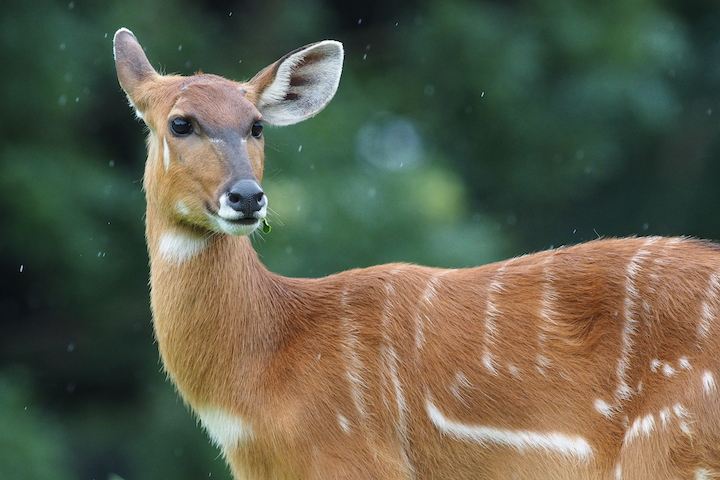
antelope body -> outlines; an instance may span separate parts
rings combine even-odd
[[[164,76],[155,72],[131,31],[121,28],[113,39],[118,77],[138,115],[149,126],[148,155],[144,179],[147,202],[146,230],[151,269],[151,297],[155,331],[166,371],[226,458],[236,479],[594,479],[720,479],[720,250],[713,244],[678,238],[638,238],[602,240],[530,255],[473,269],[445,270],[398,263],[352,271],[317,279],[286,278],[272,274],[261,264],[247,236],[264,221],[268,200],[260,186],[264,163],[262,121],[287,126],[320,112],[336,92],[344,54],[339,42],[325,41],[293,51],[243,84],[212,75]]]

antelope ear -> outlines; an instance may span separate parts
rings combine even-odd
[[[132,103],[140,85],[158,75],[148,60],[142,48],[133,33],[129,30],[125,28],[121,28],[115,33],[113,41],[113,47],[117,76],[121,86],[128,96]]]
[[[341,74],[344,54],[342,43],[335,41],[327,40],[303,47],[290,53],[261,71],[249,82],[258,92],[257,108],[261,112],[264,121],[277,126],[290,125],[301,121],[313,116],[322,110],[334,96],[337,90]]]

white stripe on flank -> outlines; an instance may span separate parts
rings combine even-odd
[[[700,320],[698,324],[698,334],[701,339],[707,339],[710,333],[711,326],[716,320],[718,315],[716,299],[720,297],[720,271],[716,271],[708,278],[708,283],[701,306],[700,313]]]
[[[475,389],[466,377],[465,375],[460,372],[456,373],[455,381],[449,388],[454,397],[458,399],[464,406],[469,408],[469,404],[464,397],[463,390]]]
[[[343,292],[341,299],[341,305],[343,309],[342,324],[345,336],[345,340],[343,344],[346,360],[346,375],[348,379],[353,403],[361,420],[367,419],[366,403],[364,397],[365,386],[361,372],[364,367],[358,351],[360,343],[357,337],[359,332],[359,328],[348,315],[348,303],[347,292]]]
[[[623,308],[623,315],[625,319],[625,324],[621,333],[621,351],[616,370],[618,381],[618,385],[615,391],[615,398],[618,403],[629,398],[634,392],[628,384],[627,372],[630,366],[630,357],[633,351],[634,343],[633,337],[636,333],[638,321],[635,317],[634,312],[638,305],[640,300],[640,296],[635,284],[635,280],[645,259],[652,253],[645,248],[653,244],[657,243],[659,237],[653,237],[646,239],[643,245],[630,260],[626,269],[626,293]]]
[[[443,270],[431,276],[428,281],[427,285],[419,301],[419,306],[414,316],[415,324],[415,345],[416,349],[421,350],[425,344],[425,335],[424,333],[425,327],[424,323],[432,321],[427,313],[423,313],[423,304],[427,307],[424,309],[432,311],[433,304],[437,298],[437,289],[440,284],[440,278],[452,270]]]
[[[493,279],[487,290],[487,302],[485,316],[485,320],[484,349],[482,357],[482,362],[488,371],[494,375],[499,374],[495,365],[495,356],[490,350],[495,343],[497,331],[496,320],[499,317],[500,311],[493,298],[497,294],[501,293],[504,289],[502,282],[502,277],[507,264],[513,260],[509,260],[497,270]]]
[[[713,374],[709,371],[705,371],[702,376],[702,381],[703,389],[706,394],[712,394],[716,389],[716,385],[715,380]]]
[[[538,337],[538,345],[540,350],[546,349],[548,336],[547,333],[556,334],[557,321],[555,320],[558,315],[553,307],[557,301],[557,293],[553,285],[554,281],[554,276],[550,271],[550,267],[553,261],[557,251],[552,251],[543,263],[543,270],[545,278],[541,292],[541,305],[539,315],[543,322],[540,327],[545,333],[540,333]],[[550,364],[549,359],[546,365],[540,364],[538,370],[544,374],[543,367],[548,367]]]
[[[387,366],[389,379],[394,391],[397,410],[396,432],[400,446],[400,452],[408,471],[412,473],[414,469],[408,454],[410,448],[408,436],[408,408],[398,373],[398,357],[395,349],[393,345],[393,338],[389,335],[390,329],[390,324],[393,319],[394,313],[392,299],[397,296],[394,286],[388,281],[386,284],[386,300],[384,309],[381,320],[383,328],[382,335],[384,344],[380,346],[380,356],[382,360]],[[393,276],[402,270],[396,269],[390,272]]]
[[[581,437],[568,435],[557,432],[539,432],[524,430],[513,430],[482,426],[469,425],[446,418],[429,398],[426,403],[427,412],[431,420],[440,432],[459,440],[473,442],[485,446],[497,445],[512,448],[522,452],[526,450],[538,450],[584,461],[588,461],[594,454],[588,441]]]
[[[346,434],[350,434],[350,426],[349,422],[346,417],[339,413],[337,415],[338,423],[341,428]]]
[[[498,375],[498,371],[496,367],[495,368],[495,363],[494,356],[490,353],[486,346],[486,352],[483,354],[482,361],[483,364],[490,373],[494,375]]]
[[[192,236],[177,232],[167,231],[161,235],[158,247],[159,253],[166,261],[177,264],[180,264],[200,253],[207,246],[207,242],[206,238]]]

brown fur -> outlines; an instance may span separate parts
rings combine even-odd
[[[215,76],[159,77],[140,65],[131,69],[150,82],[123,81],[123,66],[118,66],[120,80],[151,129],[145,182],[154,325],[165,369],[190,407],[219,409],[251,428],[253,436],[221,447],[237,479],[660,479],[720,478],[720,384],[720,380],[718,275],[720,271],[720,251],[714,245],[686,239],[640,238],[600,240],[466,270],[441,270],[412,265],[394,264],[349,271],[319,279],[296,279],[277,276],[264,269],[247,238],[210,232],[201,214],[178,217],[175,204],[182,200],[192,212],[202,211],[228,179],[227,156],[202,136],[187,143],[167,135],[166,119],[178,112],[211,124],[211,131],[244,131],[260,116],[254,103],[278,68],[270,66],[249,83],[241,85]],[[209,239],[201,252],[177,264],[159,254],[160,236],[167,230]],[[586,459],[520,443],[518,431],[583,439],[592,451]],[[507,441],[463,439],[441,429],[429,414],[429,400],[450,420],[479,433],[481,426],[510,433]],[[262,179],[262,143],[248,141],[246,155],[257,180]],[[168,139],[173,165],[164,170],[162,139]]]

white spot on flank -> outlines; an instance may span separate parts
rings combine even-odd
[[[545,369],[550,368],[552,363],[550,359],[543,355],[538,355],[536,359],[537,365],[536,364],[536,369],[538,372],[544,376],[546,376]]]
[[[637,438],[644,437],[649,437],[651,433],[656,430],[656,427],[661,428],[665,431],[669,428],[673,420],[677,419],[679,429],[687,436],[691,436],[692,432],[689,425],[691,423],[690,412],[680,404],[677,404],[672,407],[668,407],[661,409],[657,415],[658,422],[656,424],[656,418],[653,414],[637,417],[625,433],[624,442],[627,443]]]
[[[615,479],[618,480],[622,480],[622,468],[621,464],[619,464],[616,466],[615,473]]]
[[[668,364],[665,364],[662,369],[665,376],[670,377],[674,376],[677,372],[673,367]]]
[[[655,418],[651,413],[645,416],[636,418],[631,427],[627,431],[624,438],[624,442],[628,442],[639,436],[649,436],[655,428]]]
[[[689,361],[686,357],[682,357],[678,360],[679,368],[680,368],[684,370],[688,370],[692,369],[692,366]]]
[[[170,153],[167,141],[165,137],[163,137],[163,158],[165,169],[167,172],[169,170],[170,164]]]
[[[207,246],[207,240],[203,237],[197,237],[188,235],[181,233],[168,231],[162,234],[159,241],[158,249],[159,253],[166,261],[177,264],[180,264],[200,253]]]
[[[671,417],[671,413],[669,408],[665,408],[660,411],[659,415],[662,425],[663,428],[667,428],[669,421]]]
[[[681,418],[687,418],[689,414],[689,412],[685,407],[680,404],[676,404],[673,406],[673,410],[676,415]]]
[[[652,372],[657,372],[658,368],[660,368],[663,364],[661,361],[657,359],[653,359],[650,363],[650,368]]]
[[[524,430],[514,430],[483,426],[469,425],[446,418],[429,398],[426,403],[427,412],[431,420],[440,432],[461,441],[467,441],[486,446],[493,445],[499,445],[515,449],[522,452],[529,449],[538,450],[584,461],[588,461],[593,455],[591,446],[584,438],[577,436],[572,436],[557,432],[539,432]]]
[[[601,399],[596,399],[594,403],[595,409],[602,415],[607,418],[611,418],[616,412],[616,407],[612,405],[608,404],[608,403]]]
[[[512,364],[511,364],[507,367],[510,374],[511,374],[518,379],[521,379],[522,377],[521,373],[519,369],[516,365]]]
[[[219,447],[225,450],[230,449],[245,441],[253,438],[253,429],[239,418],[219,409],[206,408],[198,410],[197,414],[203,426],[214,443]]]
[[[709,371],[705,371],[702,376],[702,381],[703,389],[706,394],[712,394],[716,389],[716,385],[713,374]]]
[[[692,435],[692,431],[689,426],[688,422],[686,421],[690,416],[690,412],[683,406],[679,404],[673,405],[673,411],[678,418],[682,420],[680,423],[680,430],[688,436],[691,437]]]
[[[495,363],[494,358],[492,354],[486,351],[483,355],[482,362],[483,364],[486,368],[491,374],[496,375],[498,374],[497,368],[495,367]]]
[[[350,432],[350,426],[349,422],[347,418],[341,414],[338,414],[337,417],[339,425],[343,431],[347,434],[351,433]]]
[[[695,480],[710,480],[715,477],[713,471],[705,468],[697,468],[695,471]]]

